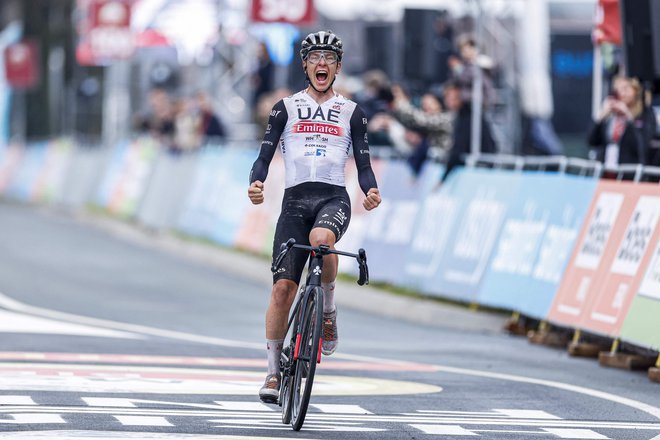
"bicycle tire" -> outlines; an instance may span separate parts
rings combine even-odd
[[[282,371],[282,380],[280,398],[282,409],[282,424],[288,425],[291,421],[292,408],[291,403],[292,402],[293,376],[289,372]],[[290,359],[291,353],[293,352],[294,344],[292,343],[287,347],[285,348],[283,356],[286,358],[286,369],[290,370],[292,363]]]
[[[307,303],[302,315],[300,330],[301,341],[299,345],[299,351],[292,382],[291,417],[291,425],[295,431],[299,431],[303,425],[309,404],[317,362],[320,355],[320,341],[323,322],[323,290],[319,287],[311,287],[315,290],[309,294]]]

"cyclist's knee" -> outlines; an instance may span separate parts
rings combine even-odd
[[[295,296],[297,288],[297,284],[290,280],[281,279],[274,284],[272,289],[271,300],[276,307],[284,307],[289,308]]]
[[[335,235],[331,230],[323,228],[314,228],[310,233],[309,239],[311,245],[316,247],[320,245],[325,245],[334,246],[335,242]]]

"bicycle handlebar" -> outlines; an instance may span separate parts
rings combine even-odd
[[[296,244],[295,239],[291,238],[280,246],[280,252],[271,267],[271,271],[274,273],[278,270],[282,261],[291,248],[297,248],[309,251],[322,256],[334,254],[355,258],[359,266],[359,278],[356,282],[361,286],[369,283],[369,274],[368,270],[366,252],[364,249],[360,248],[357,254],[331,249],[326,245],[320,245],[319,247],[315,247],[308,245],[304,245]]]

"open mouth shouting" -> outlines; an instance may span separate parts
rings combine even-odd
[[[315,73],[314,77],[318,87],[322,89],[329,85],[329,83],[330,75],[328,70],[324,68],[319,68]]]

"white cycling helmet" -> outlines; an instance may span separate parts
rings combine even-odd
[[[314,33],[310,33],[301,43],[300,56],[303,61],[306,59],[310,51],[317,50],[329,50],[335,52],[338,57],[338,61],[341,62],[343,51],[343,47],[341,39],[330,30],[325,31],[319,31]]]

